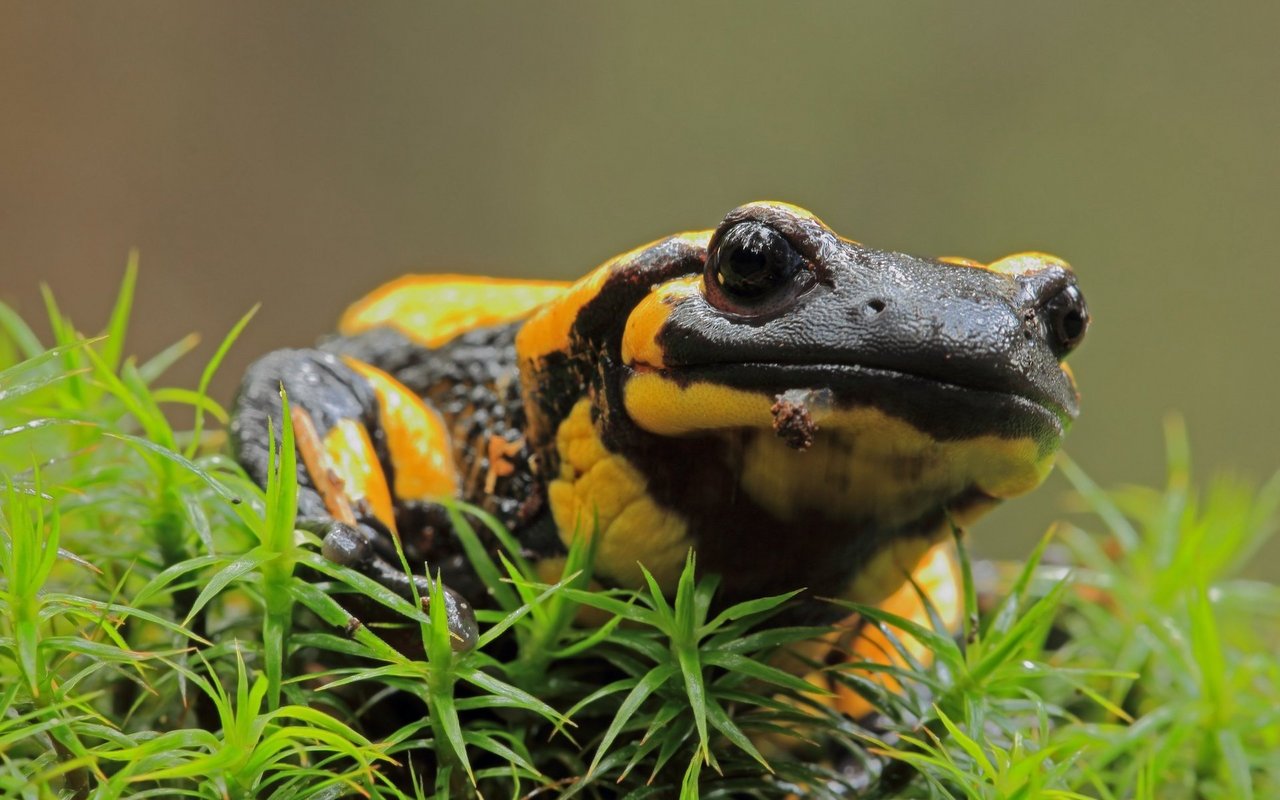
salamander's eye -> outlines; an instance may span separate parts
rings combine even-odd
[[[1044,312],[1049,331],[1049,343],[1056,356],[1061,359],[1077,347],[1082,340],[1088,327],[1090,318],[1087,306],[1081,293],[1075,285],[1068,285],[1049,300],[1044,306]]]
[[[755,222],[743,222],[729,229],[722,237],[708,259],[706,267],[707,296],[711,303],[722,310],[742,314],[754,314],[774,310],[791,298],[807,283],[806,279],[810,274],[804,259],[780,233],[765,225]]]

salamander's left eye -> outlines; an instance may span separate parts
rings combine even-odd
[[[791,298],[807,283],[806,277],[810,275],[804,259],[780,233],[765,225],[755,222],[743,222],[731,228],[725,233],[708,259],[706,267],[707,296],[711,303],[722,310],[742,314],[759,313],[774,310]]]

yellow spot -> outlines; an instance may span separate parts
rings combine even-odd
[[[812,212],[796,205],[781,201],[754,201],[743,206],[743,208],[770,208],[780,210],[792,216],[802,219],[809,220],[829,230],[828,226]]]
[[[950,256],[941,257],[936,260],[946,263],[986,270],[1001,274],[1012,275],[1024,275],[1043,270],[1052,266],[1059,266],[1069,270],[1069,265],[1059,257],[1037,252],[1027,252],[1007,256],[989,264],[985,264],[969,258]]]
[[[562,295],[569,286],[566,282],[517,280],[445,274],[441,275],[407,275],[383,285],[347,309],[339,323],[340,334],[351,335],[379,326],[393,327],[412,340],[427,347],[436,347],[463,332],[474,328],[500,324],[521,318],[536,308]]]
[[[521,326],[516,338],[516,346],[522,360],[534,360],[555,352],[568,352],[570,332],[584,305],[599,294],[600,287],[611,273],[616,261],[610,261],[587,275],[561,294],[555,301],[543,307]]]
[[[1007,439],[989,435],[954,441],[938,441],[906,422],[867,407],[832,411],[821,419],[813,447],[801,452],[795,451],[769,429],[748,438],[743,454],[741,486],[760,504],[785,521],[805,511],[818,510],[833,516],[853,517],[869,515],[888,525],[910,522],[925,508],[933,508],[973,487],[993,497],[1005,499],[1028,492],[1043,481],[1053,463],[1032,439]]]
[[[324,448],[330,467],[344,494],[358,506],[367,506],[367,510],[392,531],[396,531],[393,507],[386,479],[367,431],[361,423],[352,419],[342,419],[324,435]]]
[[[872,516],[886,524],[909,522],[920,514],[920,509],[933,507],[974,487],[995,498],[1006,499],[1034,489],[1047,475],[1053,461],[1032,438],[1007,439],[991,435],[941,442],[906,422],[871,407],[814,411],[818,429],[813,446],[801,452],[793,449],[772,430],[772,395],[703,382],[680,384],[658,372],[644,372],[630,378],[623,389],[626,414],[643,429],[663,436],[746,430],[739,469],[742,487],[761,505],[782,520],[792,520],[805,511],[819,510],[833,517]]]
[[[597,536],[595,568],[597,573],[623,585],[640,586],[644,582],[639,564],[643,564],[665,589],[674,588],[690,543],[686,535],[687,525],[679,515],[655,503],[647,494],[647,480],[622,456],[605,449],[591,420],[589,399],[579,401],[556,431],[557,448],[561,456],[560,475],[548,484],[548,496],[554,520],[566,546],[576,536]]]
[[[1024,275],[1040,271],[1055,266],[1070,270],[1069,265],[1061,259],[1052,255],[1036,252],[1025,252],[1004,257],[990,264],[988,268],[994,272],[1012,275]]]
[[[1074,373],[1069,364],[1062,362],[1059,365],[1069,382],[1069,383],[1074,391],[1076,388],[1076,381]]]
[[[767,394],[744,391],[706,382],[695,382],[683,386],[661,374],[651,372],[638,374],[629,379],[624,388],[624,406],[629,417],[642,428],[657,435],[676,436],[704,431],[733,428],[771,428],[773,398]]]
[[[621,355],[624,365],[640,364],[656,368],[664,367],[664,353],[657,341],[658,335],[679,302],[699,296],[702,290],[702,275],[691,275],[669,281],[656,287],[638,303],[628,316],[621,343]]]
[[[405,499],[419,500],[456,496],[459,490],[457,470],[453,461],[450,439],[442,416],[396,379],[383,371],[352,358],[344,358],[345,363],[360,374],[373,388],[379,407],[379,416],[394,469],[394,496]]]

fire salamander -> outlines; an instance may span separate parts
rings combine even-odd
[[[827,624],[842,615],[823,596],[876,604],[928,625],[928,612],[908,577],[925,589],[943,618],[955,625],[960,609],[950,521],[964,525],[1001,501],[1029,491],[1043,480],[1079,404],[1075,383],[1062,359],[1080,343],[1090,318],[1071,268],[1056,257],[1028,252],[985,264],[961,258],[928,259],[871,248],[839,236],[809,211],[768,201],[735,208],[715,230],[674,235],[616,257],[573,283],[503,280],[448,275],[403,277],[378,289],[345,312],[337,336],[312,349],[274,351],[251,365],[237,399],[230,432],[236,456],[257,481],[267,480],[269,418],[279,427],[281,384],[317,445],[299,461],[299,524],[323,534],[325,555],[407,593],[392,539],[397,536],[410,561],[444,576],[450,628],[460,649],[473,644],[477,630],[469,604],[485,596],[437,500],[460,497],[495,514],[551,576],[573,537],[596,536],[594,576],[603,586],[642,586],[642,563],[664,587],[672,587],[692,547],[700,569],[720,574],[722,604],[805,587],[790,621]],[[880,629],[851,622],[823,646],[860,659],[894,659]],[[838,702],[853,714],[867,707],[846,693]]]

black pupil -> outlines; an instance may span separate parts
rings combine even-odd
[[[1087,330],[1089,317],[1083,298],[1078,289],[1073,286],[1062,291],[1050,302],[1048,309],[1051,315],[1052,332],[1056,341],[1056,349],[1061,357],[1078,345]]]
[[[784,238],[767,227],[751,224],[745,224],[731,230],[720,247],[716,273],[719,284],[728,292],[741,299],[757,299],[785,283],[796,271],[794,252]]]
[[[1061,326],[1064,337],[1069,341],[1074,341],[1080,337],[1084,331],[1084,320],[1082,315],[1076,310],[1071,310],[1062,317]]]

